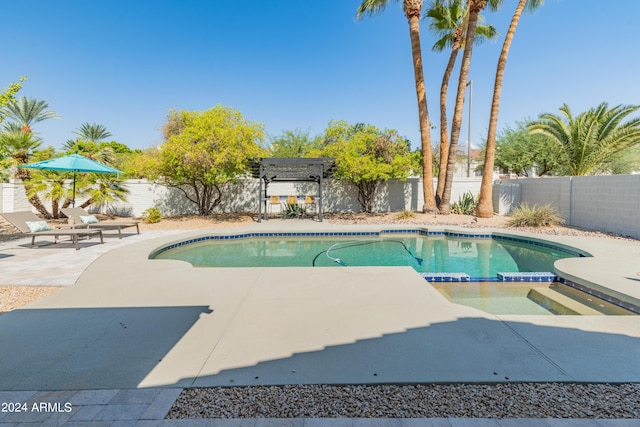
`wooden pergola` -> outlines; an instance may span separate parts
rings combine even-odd
[[[273,182],[314,182],[318,184],[318,195],[317,200],[318,216],[318,220],[322,222],[323,180],[332,176],[335,170],[335,163],[333,158],[261,158],[251,162],[251,173],[253,177],[259,179],[259,195],[258,222],[261,222],[263,214],[263,207],[266,203],[268,185]],[[264,214],[265,220],[267,217],[266,208],[265,206]]]

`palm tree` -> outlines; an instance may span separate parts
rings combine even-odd
[[[82,182],[81,186],[85,195],[90,197],[85,202],[80,205],[81,208],[86,208],[90,205],[102,205],[112,203],[118,200],[127,201],[126,195],[130,192],[126,187],[122,185],[121,179],[113,176],[104,176],[98,177],[97,174],[87,174],[81,179],[88,182]],[[62,207],[68,207],[68,202]]]
[[[424,199],[423,212],[433,212],[437,211],[433,186],[433,164],[431,148],[430,122],[428,112],[421,54],[419,22],[423,4],[423,0],[403,0],[403,10],[409,24],[411,46],[417,99],[418,103],[419,121],[421,137],[423,180],[423,195]],[[373,15],[384,10],[390,0],[364,0],[357,10],[356,18],[360,19],[364,14]]]
[[[451,0],[447,2],[436,2],[430,7],[425,16],[431,19],[429,25],[430,30],[439,37],[431,50],[442,51],[448,47],[452,49],[441,85],[440,98],[440,163],[438,181],[436,193],[436,201],[439,205],[443,196],[448,158],[448,128],[446,103],[449,80],[455,64],[459,50],[463,47],[469,15],[469,9],[463,5],[463,0]],[[489,25],[476,25],[476,44],[486,39],[491,39],[496,37],[498,33],[494,27]],[[477,19],[482,22],[482,16]]]
[[[494,10],[502,0],[467,0],[467,7],[469,16],[466,31],[462,61],[460,68],[456,98],[452,122],[446,172],[442,198],[439,207],[440,213],[445,214],[450,214],[450,201],[453,177],[455,171],[456,155],[461,128],[466,88],[470,67],[471,59],[479,16],[480,12],[485,8],[487,4]]]
[[[597,107],[580,114],[574,118],[568,105],[564,104],[560,109],[562,116],[548,113],[540,115],[538,120],[530,123],[528,128],[531,133],[540,133],[545,135],[558,143],[564,153],[564,157],[568,164],[568,174],[575,176],[587,175],[598,172],[601,166],[618,153],[630,147],[640,144],[640,118],[635,118],[623,123],[624,119],[635,111],[640,110],[640,106],[628,105],[620,105],[609,109],[608,104],[603,102]]]
[[[32,133],[31,125],[44,120],[52,118],[58,118],[56,111],[48,110],[49,106],[48,103],[42,100],[39,101],[33,98],[22,97],[17,100],[12,101],[2,109],[2,114],[8,118],[20,124],[22,132],[27,133]]]
[[[531,12],[543,4],[544,0],[519,0],[508,30],[498,62],[496,74],[487,140],[486,145],[484,166],[478,206],[476,212],[477,217],[486,218],[493,216],[492,187],[497,127],[501,93],[506,63],[511,44],[520,18],[525,7]]]
[[[37,171],[38,178],[32,180],[27,193],[28,197],[32,197],[39,194],[43,195],[44,201],[51,201],[51,215],[46,217],[58,219],[60,215],[60,207],[65,207],[62,203],[70,204],[73,197],[72,192],[65,184],[65,180],[69,178],[69,174],[64,174],[57,171]]]
[[[12,165],[14,168],[14,178],[23,180],[29,176],[29,169],[18,169],[17,166],[27,163],[35,150],[42,144],[42,140],[30,133],[25,133],[18,130],[12,130],[10,131],[0,132],[0,145],[6,147],[12,159]]]
[[[28,198],[31,204],[46,218],[50,218],[50,216],[37,194],[31,191],[33,184],[31,180],[31,171],[26,168],[18,168],[18,166],[28,163],[35,150],[42,144],[42,140],[33,134],[14,129],[11,131],[0,132],[0,146],[4,146],[10,155],[14,178],[22,181]]]
[[[29,201],[46,219],[51,217],[44,206],[37,193],[31,190],[34,184],[31,180],[31,172],[27,169],[20,169],[15,166],[27,163],[34,150],[39,147],[42,141],[34,136],[30,125],[47,119],[59,117],[55,111],[48,110],[49,106],[46,101],[23,97],[11,102],[4,107],[0,115],[5,115],[9,122],[2,124],[6,130],[8,140],[6,143],[12,154],[16,171],[14,176],[22,181]],[[19,125],[20,131],[16,132]]]
[[[84,122],[74,133],[80,136],[81,139],[95,143],[98,143],[112,136],[111,132],[108,132],[105,126],[97,123],[92,124]]]

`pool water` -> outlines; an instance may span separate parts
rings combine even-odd
[[[409,266],[421,273],[435,273],[464,272],[474,279],[489,278],[495,279],[498,272],[552,272],[555,260],[577,255],[555,248],[549,248],[520,242],[500,241],[491,238],[465,239],[446,236],[421,236],[412,235],[378,238],[332,238],[284,237],[246,238],[231,240],[212,240],[180,246],[158,253],[154,258],[186,261],[197,267],[295,267],[384,266]]]

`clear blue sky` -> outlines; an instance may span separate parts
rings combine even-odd
[[[382,128],[394,128],[419,147],[419,129],[407,22],[402,13],[401,2],[392,1],[382,14],[356,22],[354,15],[360,0],[247,0],[243,1],[215,0],[0,0],[4,40],[1,47],[0,88],[24,75],[29,77],[19,95],[45,100],[63,119],[45,121],[33,126],[48,146],[60,147],[83,122],[104,124],[117,141],[139,149],[162,143],[161,128],[169,109],[205,110],[219,104],[235,108],[250,120],[264,123],[270,137],[292,129],[310,130],[311,134],[322,133],[331,119],[370,123]],[[619,0],[609,5],[597,0],[549,0],[533,14],[524,14],[517,30],[507,65],[498,128],[547,112],[555,113],[566,102],[576,114],[605,101],[611,105],[640,103],[640,34],[637,29],[640,0]],[[493,43],[484,43],[474,49],[470,77],[473,81],[472,145],[477,147],[486,136],[496,64],[503,38]],[[433,123],[439,122],[438,93],[448,54],[430,51],[435,40],[423,22],[422,41],[429,110]],[[517,1],[505,0],[500,13],[485,12],[486,23],[494,25],[504,36]],[[466,145],[468,105],[460,142]],[[450,85],[451,101],[457,84],[457,74]],[[434,144],[439,135],[433,131]]]

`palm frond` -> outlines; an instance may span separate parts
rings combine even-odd
[[[356,14],[356,19],[361,19],[364,15],[372,16],[385,10],[386,7],[390,0],[364,0],[358,8]]]
[[[78,135],[83,139],[87,140],[91,142],[97,143],[108,138],[113,135],[107,130],[105,126],[97,123],[92,124],[88,123],[83,123],[77,130],[73,132]]]
[[[37,100],[33,98],[22,97],[13,101],[3,108],[3,113],[8,118],[14,120],[22,125],[28,125],[52,118],[60,118],[54,110],[48,110],[49,106],[48,103],[43,100]]]
[[[596,172],[615,155],[628,148],[640,144],[640,118],[634,118],[624,122],[629,115],[638,110],[640,106],[624,105],[609,108],[607,102],[599,105],[574,117],[566,104],[560,108],[561,115],[547,114],[540,115],[538,120],[529,124],[528,128],[531,133],[543,133],[559,144],[565,153],[568,160],[568,172],[572,175],[588,175]]]

